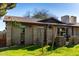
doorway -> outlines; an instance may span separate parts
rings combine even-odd
[[[21,37],[20,44],[23,45],[24,45],[25,41],[25,28],[22,28]]]

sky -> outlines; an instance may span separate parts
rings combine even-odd
[[[44,9],[48,10],[49,13],[58,17],[59,20],[61,20],[61,16],[68,15],[72,16],[76,16],[77,18],[77,22],[79,22],[79,4],[75,3],[69,3],[71,4],[65,3],[17,3],[16,7],[10,10],[8,10],[6,15],[13,16],[25,16],[27,13],[28,12],[32,13],[30,14],[34,13],[34,10],[39,10]],[[0,31],[4,30],[5,28],[5,24],[2,19],[1,21],[0,19]]]

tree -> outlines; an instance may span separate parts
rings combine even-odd
[[[43,9],[41,10],[36,10],[32,17],[32,18],[45,19],[51,17],[49,13],[48,14],[48,10]],[[44,52],[43,48],[45,45],[49,45],[47,43],[46,34],[47,36],[47,27],[45,25],[44,32],[44,38],[43,42],[41,46],[42,48],[42,54],[44,54]]]
[[[24,18],[31,18],[31,12],[29,11],[27,11],[24,16]]]
[[[0,3],[0,17],[4,16],[7,12],[7,10],[12,9],[17,5],[14,3]]]
[[[0,3],[0,18],[6,14],[8,12],[6,11],[12,9],[17,5],[14,3]],[[12,32],[12,27],[11,29],[11,34]],[[12,38],[12,33],[11,36]],[[12,24],[12,23],[11,22],[11,24]]]
[[[39,11],[36,10],[32,17],[34,18],[38,18],[43,19],[50,17],[49,12],[48,14],[48,10],[42,9],[44,10],[37,10]]]

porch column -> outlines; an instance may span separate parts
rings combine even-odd
[[[11,46],[11,25],[12,24],[8,23],[6,25],[7,30],[6,28],[6,46]]]
[[[37,36],[37,26],[33,26],[33,44],[36,44]]]
[[[53,36],[56,37],[57,35],[57,27],[55,26],[52,27],[53,31],[52,29],[53,33]]]
[[[52,41],[51,39],[52,43],[52,49],[54,47],[55,37],[56,39],[57,33],[57,27],[56,26],[52,26]]]
[[[44,29],[44,44],[47,45],[48,44],[47,39],[48,41],[47,36],[47,26],[45,26]]]
[[[30,27],[26,26],[25,31],[25,45],[29,45],[30,44],[29,42],[30,38],[29,40],[29,35],[30,31],[29,33],[29,28]],[[30,35],[30,37],[31,37],[31,36]]]

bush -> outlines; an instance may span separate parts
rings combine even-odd
[[[69,38],[69,45],[74,45],[79,43],[79,41],[78,37],[75,37],[73,36]]]
[[[57,36],[55,39],[55,46],[58,47],[65,46],[66,43],[66,39],[62,36]]]

